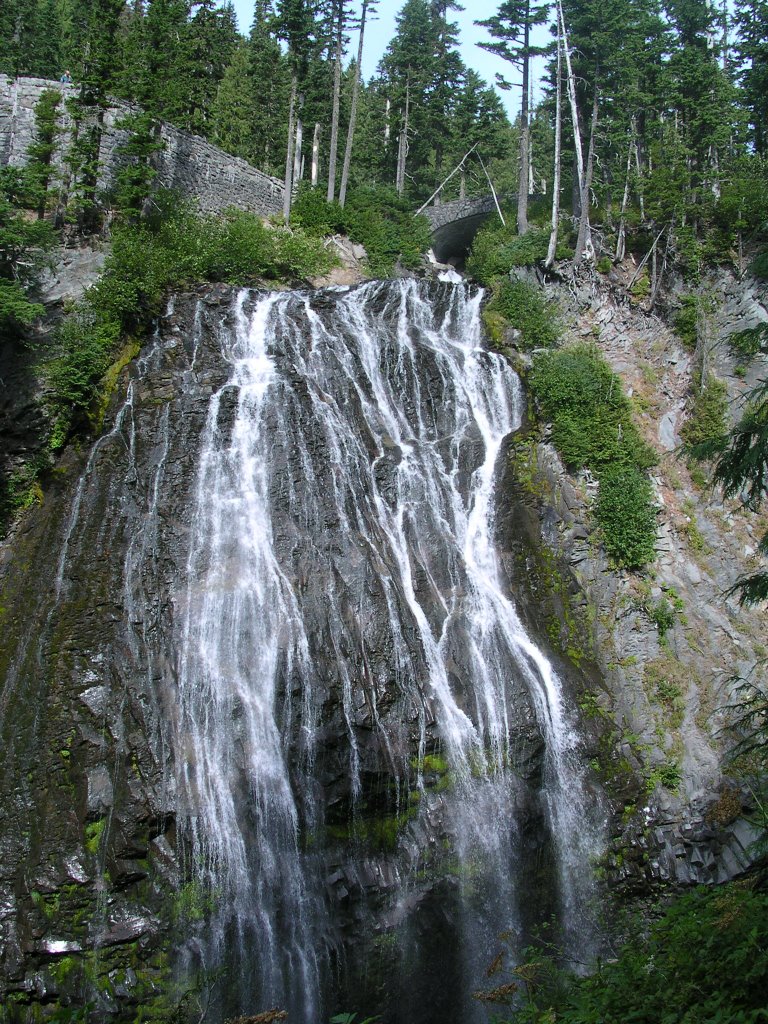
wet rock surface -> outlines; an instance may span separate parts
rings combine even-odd
[[[661,318],[642,309],[621,290],[588,276],[575,287],[544,284],[563,312],[567,339],[595,341],[635,402],[636,421],[660,460],[651,471],[658,507],[657,559],[651,571],[640,576],[611,568],[589,516],[597,485],[586,472],[575,478],[564,471],[556,452],[539,430],[512,447],[510,472],[537,511],[533,527],[534,581],[541,585],[530,606],[547,609],[561,648],[596,666],[591,685],[578,698],[595,740],[591,750],[616,807],[611,848],[604,861],[608,879],[624,897],[632,898],[669,887],[721,882],[744,873],[753,857],[751,830],[741,816],[753,805],[748,786],[729,776],[726,706],[741,678],[760,678],[765,630],[764,610],[743,608],[728,591],[738,577],[756,568],[755,540],[765,529],[764,518],[722,501],[716,490],[696,483],[680,449],[680,427],[688,416],[695,360]],[[710,368],[727,384],[732,417],[736,417],[745,395],[765,374],[765,357],[758,355],[736,373],[741,357],[728,346],[728,334],[767,320],[765,284],[722,270],[706,283],[713,296],[705,337]],[[662,635],[653,615],[662,602],[673,612],[670,628]],[[542,566],[537,540],[556,562],[556,573]],[[566,595],[573,595],[571,611],[561,605]]]
[[[184,686],[203,687],[205,665],[185,670],[180,654],[198,595],[190,567],[216,581],[223,595],[237,588],[241,566],[195,545],[195,516],[221,494],[199,490],[208,437],[215,430],[218,451],[234,450],[250,385],[229,386],[239,356],[231,341],[238,316],[252,313],[261,299],[254,293],[238,306],[233,290],[221,287],[177,299],[123,379],[100,438],[82,454],[70,453],[52,480],[43,504],[24,519],[0,551],[4,632],[2,730],[6,769],[0,786],[0,884],[4,998],[23,1015],[32,1003],[94,999],[99,1014],[132,1020],[136,1006],[172,998],[171,971],[199,967],[201,950],[217,928],[222,943],[235,945],[228,891],[211,883],[221,851],[211,835],[199,841],[207,753],[194,738]],[[396,508],[403,442],[372,420],[374,371],[330,362],[309,381],[303,362],[319,358],[325,330],[354,334],[361,325],[333,320],[338,294],[316,293],[286,298],[282,326],[269,350],[280,398],[262,413],[270,445],[271,528],[285,594],[301,595],[312,680],[311,707],[289,662],[281,662],[275,698],[297,816],[303,877],[324,909],[316,911],[338,990],[321,996],[381,1011],[381,995],[399,979],[387,1013],[392,1021],[466,1020],[470,977],[483,969],[490,932],[502,926],[517,897],[484,887],[480,854],[459,850],[469,802],[485,824],[491,861],[500,842],[517,866],[514,888],[529,893],[519,920],[523,930],[558,906],[557,859],[547,801],[547,749],[523,669],[512,669],[502,680],[510,719],[500,770],[511,769],[502,802],[492,774],[482,783],[488,751],[478,747],[464,783],[447,754],[441,703],[422,682],[431,672],[390,545],[371,541],[378,527],[361,475],[373,471],[382,511]],[[456,331],[453,285],[370,286],[369,316],[395,330],[407,294],[415,295],[408,366],[383,344],[376,357],[380,372],[398,377],[404,418],[428,422],[428,441],[459,495],[469,495],[484,452],[478,428],[466,428],[457,451],[453,408],[463,399],[431,341],[424,343],[416,332],[435,330],[425,311]],[[413,594],[434,634],[446,633],[445,665],[459,715],[479,715],[455,565],[442,559],[438,528],[425,516],[408,526]],[[246,699],[227,706],[234,815],[253,852],[260,850],[259,819],[249,804],[249,748]],[[355,423],[351,483],[343,483],[338,436],[317,418],[324,408]],[[252,1009],[265,995],[243,985],[224,994],[218,1013]],[[509,586],[517,571],[511,535],[498,531]],[[243,972],[254,945],[233,952],[230,967]],[[492,373],[498,357],[477,356],[477,373]],[[580,671],[559,657],[567,690]]]
[[[0,781],[0,922],[3,998],[19,1022],[34,1004],[96,1000],[98,1014],[132,1020],[138,1005],[172,1008],[186,989],[171,981],[172,970],[194,970],[211,927],[227,928],[223,892],[201,883],[185,776],[193,778],[204,762],[194,742],[182,743],[179,641],[194,592],[188,585],[200,464],[213,396],[219,394],[215,426],[223,442],[234,446],[241,399],[231,380],[237,306],[232,289],[217,287],[177,299],[122,381],[101,438],[81,453],[70,452],[53,475],[41,506],[22,519],[0,551],[0,612],[5,642],[0,658],[0,714],[6,768]],[[765,620],[723,596],[735,575],[751,565],[760,524],[695,487],[675,451],[687,406],[691,360],[664,325],[602,289],[584,287],[575,300],[558,292],[576,336],[594,335],[636,399],[647,438],[661,453],[654,477],[660,507],[657,573],[646,580],[610,569],[589,521],[595,481],[567,476],[547,440],[523,427],[506,441],[499,458],[496,539],[503,583],[530,634],[556,667],[570,706],[579,708],[579,756],[595,766],[582,780],[589,800],[612,811],[601,869],[619,900],[642,900],[661,889],[728,880],[748,868],[752,836],[742,816],[750,795],[722,770],[719,708],[724,678],[755,669]],[[373,397],[364,382],[340,396],[334,381],[345,367],[329,367],[330,379],[313,392],[301,364],[323,346],[322,330],[306,333],[306,309],[328,326],[340,293],[298,295],[286,309],[285,336],[269,351],[284,390],[266,422],[274,441],[269,489],[275,545],[287,586],[316,610],[307,638],[314,673],[312,745],[307,743],[308,718],[288,712],[302,690],[284,670],[277,693],[299,819],[304,867],[334,924],[324,932],[339,1005],[378,1012],[388,998],[392,1021],[451,1021],[472,983],[496,952],[473,920],[492,920],[496,893],[481,886],[472,858],[457,858],[456,818],[464,795],[442,750],[438,706],[404,680],[388,622],[366,610],[381,606],[396,565],[364,536],[365,499],[353,489],[339,502],[339,458],[330,434],[318,428],[317,408],[344,409],[357,424],[361,464],[371,463],[381,502],[394,508],[404,446],[386,432],[374,437],[362,412]],[[501,815],[486,792],[488,820],[510,821],[519,890],[530,894],[518,919],[522,931],[559,908],[557,868],[545,798],[546,746],[527,688],[511,674],[508,699],[515,712],[509,749],[516,781]],[[429,407],[435,450],[448,467],[452,456],[451,383],[428,346],[416,348],[411,379],[401,378],[404,415]],[[451,566],[425,554],[413,560],[413,590],[435,632],[446,622],[445,588]],[[38,431],[39,404],[19,390],[2,410],[9,450],[23,453]],[[725,281],[718,332],[764,318],[764,294]],[[472,714],[466,635],[458,631],[446,667],[461,710]],[[481,455],[481,438],[469,429],[454,467],[457,490],[467,495]],[[402,593],[392,591],[416,678],[429,671]],[[753,378],[736,373],[732,354],[720,345],[712,353],[734,396],[743,393]],[[241,710],[232,706],[233,772],[240,773],[247,758]],[[676,617],[663,643],[648,610],[662,599],[674,602]],[[439,315],[450,317],[449,286],[420,284]],[[392,326],[401,311],[383,289],[371,316]],[[239,993],[220,1013],[257,1009],[258,993]],[[315,492],[299,517],[291,509],[311,476]],[[345,687],[338,665],[364,650]],[[238,578],[236,562],[219,566],[224,589]],[[231,969],[253,973],[245,953],[233,954]],[[241,809],[239,827],[253,837],[254,821]],[[440,539],[424,533],[425,553]],[[233,792],[247,804],[247,784]],[[762,373],[758,356],[748,374]]]

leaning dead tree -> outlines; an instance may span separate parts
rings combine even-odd
[[[545,262],[545,267],[551,267],[554,262],[557,250],[560,202],[561,162],[562,128],[562,42],[560,18],[560,5],[558,1],[557,40],[556,102],[553,181],[551,229],[547,255]]]

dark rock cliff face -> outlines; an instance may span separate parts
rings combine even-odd
[[[400,282],[269,296],[223,288],[177,297],[123,380],[99,440],[56,470],[42,506],[26,516],[0,551],[2,777],[0,781],[0,973],[5,1019],[27,1023],[59,1005],[86,1009],[93,1019],[134,1020],[138,1009],[162,1019],[178,1010],[215,1020],[283,1005],[297,1024],[316,1024],[337,1009],[381,1014],[391,1024],[470,1024],[486,1016],[472,997],[506,930],[522,945],[533,926],[554,915],[565,947],[586,949],[596,940],[588,909],[596,895],[591,862],[604,851],[606,818],[645,796],[639,765],[629,764],[604,795],[586,761],[626,759],[604,720],[578,714],[575,704],[606,686],[593,605],[571,565],[587,541],[578,497],[543,448],[531,469],[520,385],[506,360],[483,350],[477,294],[461,286]],[[650,837],[647,819],[634,842],[647,862],[672,841]],[[655,881],[648,865],[622,871],[635,886]]]
[[[462,287],[396,282],[268,299],[221,289],[179,298],[133,365],[96,444],[59,467],[42,506],[27,516],[2,549],[2,738],[5,757],[0,796],[2,979],[7,1020],[32,1020],[34,1006],[86,1006],[97,1019],[133,1019],[138,1005],[160,1015],[200,1001],[214,1018],[286,1004],[295,1020],[313,1024],[336,1007],[382,1012],[392,1022],[471,1021],[484,1015],[470,995],[497,948],[495,935],[511,925],[521,935],[550,912],[560,916],[565,941],[586,941],[577,924],[591,890],[587,851],[599,848],[600,800],[580,765],[567,696],[579,673],[561,661],[559,678],[525,633],[504,591],[517,559],[493,553],[492,468],[519,421],[517,380],[502,360],[479,349],[479,301]],[[522,543],[501,525],[502,545]],[[569,814],[581,808],[578,836]]]

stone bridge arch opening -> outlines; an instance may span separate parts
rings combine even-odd
[[[442,263],[451,263],[455,265],[463,265],[479,227],[491,216],[498,216],[494,199],[490,195],[477,198],[461,199],[428,208],[423,212],[430,222],[432,241],[432,249],[437,260]]]

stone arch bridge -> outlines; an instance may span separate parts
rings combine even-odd
[[[460,259],[465,257],[480,226],[488,217],[496,212],[496,206],[492,195],[482,197],[459,199],[443,204],[429,207],[423,211],[431,226],[433,251],[438,262],[446,262],[451,258]],[[505,201],[515,197],[504,196]]]
[[[283,201],[283,182],[256,170],[245,161],[227,154],[207,141],[161,122],[163,147],[156,157],[157,183],[195,198],[202,212],[213,213],[234,206],[267,215],[280,215]],[[0,76],[0,166],[23,166],[27,159],[27,151],[35,136],[34,108],[44,90],[57,89],[65,100],[76,88],[41,79]],[[428,207],[424,212],[431,225],[433,250],[438,261],[464,258],[480,225],[496,210],[493,197],[489,195],[478,198],[468,198]],[[100,153],[101,173],[100,187],[108,187],[121,162],[120,147],[129,137],[119,122],[133,110],[128,104],[116,102],[105,111]],[[71,129],[71,119],[63,102],[60,109],[62,133],[53,160],[55,166],[61,165]]]

